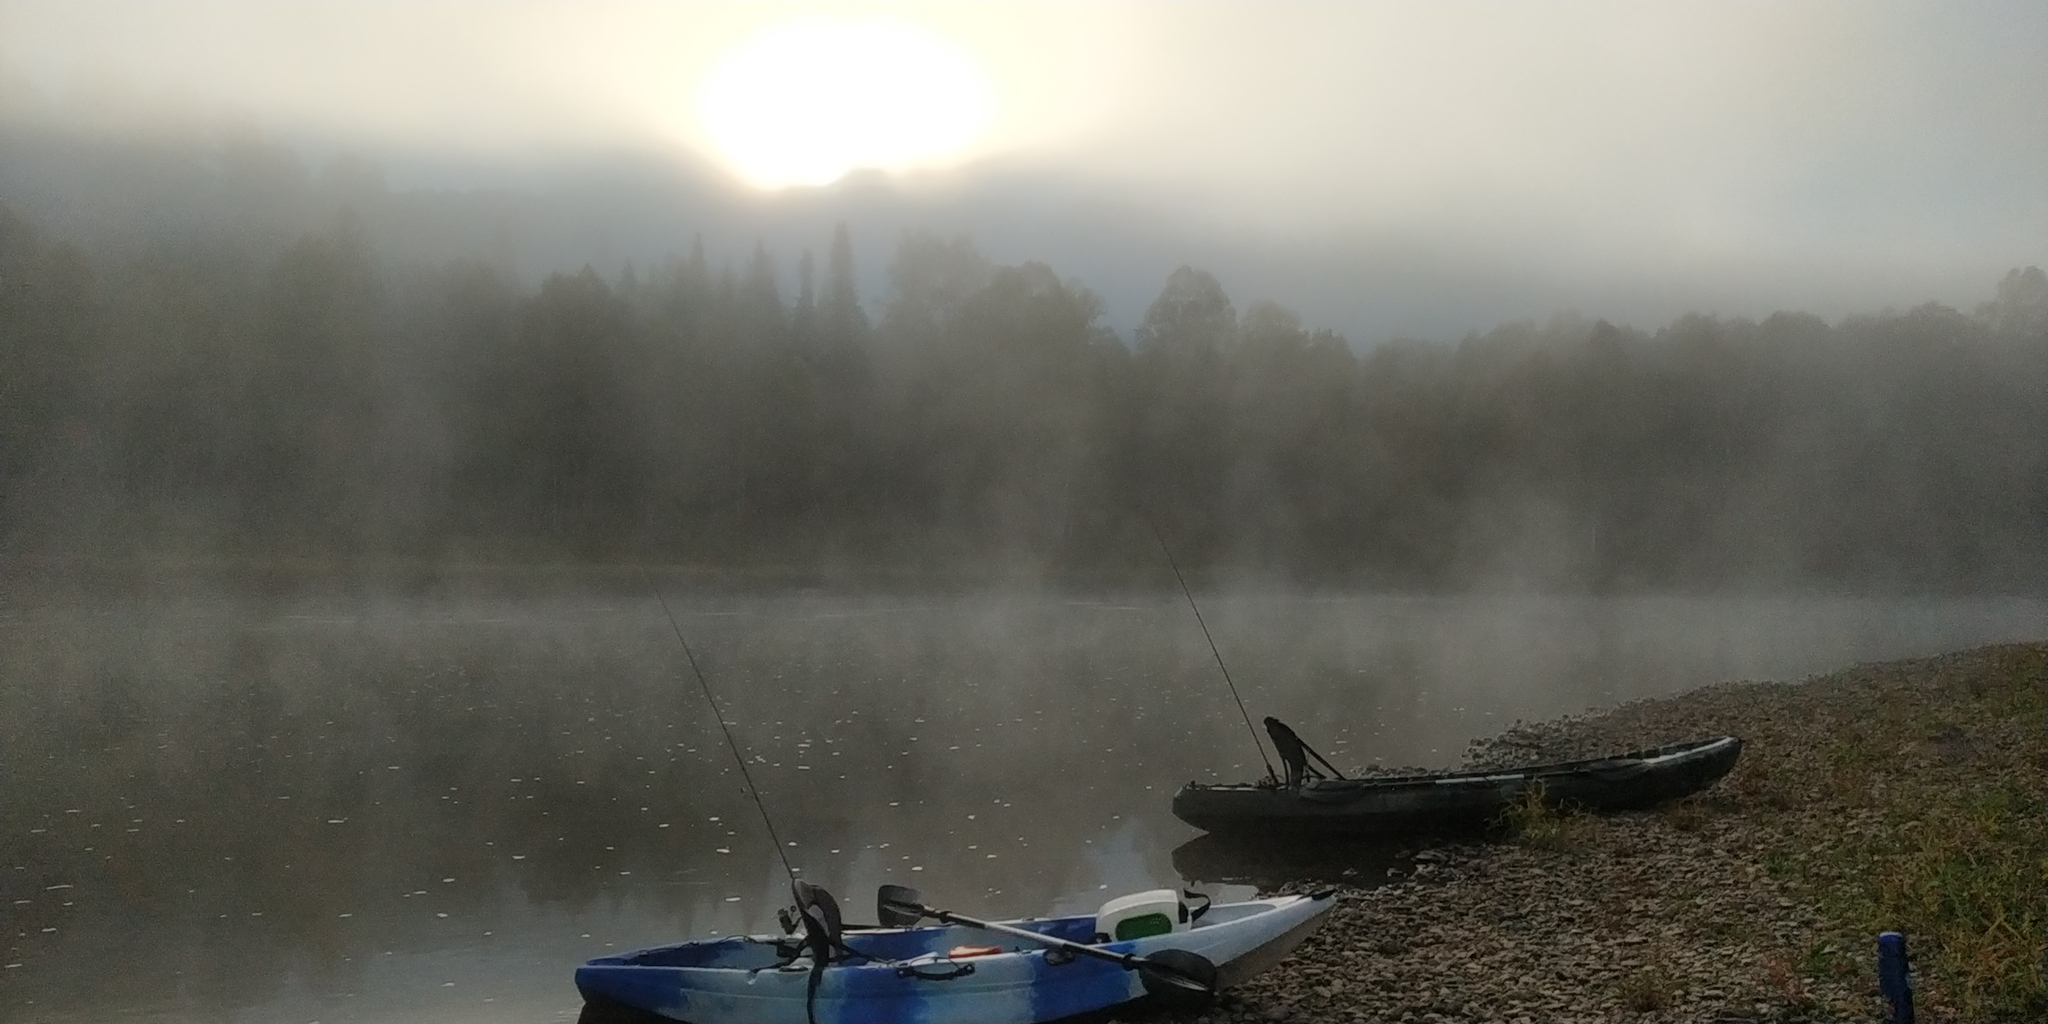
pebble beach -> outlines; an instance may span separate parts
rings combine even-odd
[[[1731,773],[1708,791],[1652,811],[1603,816],[1542,815],[1507,834],[1437,843],[1417,841],[1377,877],[1297,878],[1280,889],[1339,888],[1338,903],[1323,928],[1282,965],[1226,993],[1198,1022],[1604,1022],[1885,1021],[1875,976],[1875,935],[1881,928],[1905,931],[1914,951],[1919,1018],[1924,1021],[2048,1020],[2048,847],[2043,810],[2048,807],[2048,645],[2022,644],[1850,668],[1797,682],[1733,682],[1554,722],[1520,725],[1471,747],[1469,766],[1505,766],[1586,757],[1725,733],[1743,737],[1746,751]]]

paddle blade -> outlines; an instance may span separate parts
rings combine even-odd
[[[1165,1007],[1178,1011],[1197,1011],[1205,1008],[1213,1001],[1217,988],[1217,969],[1213,963],[1199,954],[1180,949],[1165,949],[1150,954],[1134,962],[1142,983],[1148,994]]]
[[[920,891],[904,886],[886,884],[879,887],[877,894],[877,916],[879,924],[886,928],[905,928],[915,926],[927,913]]]

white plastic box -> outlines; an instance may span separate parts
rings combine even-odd
[[[1098,942],[1120,941],[1185,930],[1189,927],[1189,912],[1179,893],[1172,889],[1156,889],[1115,898],[1102,905],[1096,916],[1095,928]]]

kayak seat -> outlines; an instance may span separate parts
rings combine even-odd
[[[834,897],[824,887],[796,879],[792,884],[792,893],[796,900],[796,909],[801,920],[803,935],[801,946],[812,954],[815,962],[821,964],[837,960],[858,959],[873,959],[870,953],[848,947],[844,939],[845,925]]]
[[[1305,743],[1289,726],[1272,716],[1266,716],[1263,722],[1286,771],[1285,786],[1289,789],[1299,789],[1311,779],[1328,779],[1345,780],[1345,776],[1323,756]],[[1330,772],[1326,774],[1307,760],[1312,757]]]

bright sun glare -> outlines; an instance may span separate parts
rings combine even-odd
[[[907,24],[881,21],[805,20],[772,27],[725,54],[712,68],[697,94],[698,112],[711,144],[747,180],[763,188],[825,185],[856,169],[900,170],[941,162],[962,152],[988,125],[992,103],[986,78],[972,57],[934,34]]]

